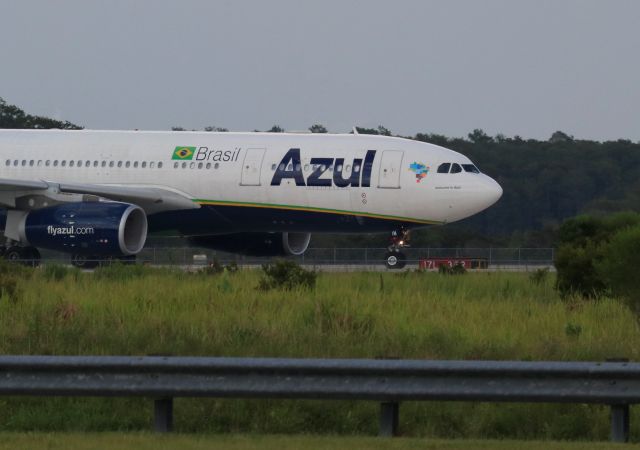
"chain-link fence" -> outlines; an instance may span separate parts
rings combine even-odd
[[[402,250],[406,256],[407,266],[423,267],[427,269],[434,268],[443,263],[454,265],[459,262],[469,268],[474,268],[528,270],[543,267],[553,267],[554,249],[550,248],[407,248]],[[138,260],[154,265],[205,265],[217,261],[223,264],[234,262],[240,265],[259,265],[271,261],[273,257],[258,257],[246,256],[193,247],[184,247],[180,248],[145,248],[138,256]],[[315,266],[384,266],[386,248],[310,248],[302,255],[294,258],[299,264]]]
[[[553,270],[554,248],[406,248],[402,250],[406,257],[406,267],[411,268],[437,269],[442,264],[450,265],[461,264],[470,269],[507,270],[532,270],[547,267]],[[222,264],[236,263],[241,266],[256,266],[273,261],[274,257],[264,257],[246,256],[197,247],[146,247],[136,257],[137,263],[162,266],[206,266],[216,261]],[[385,256],[387,252],[387,248],[310,248],[303,255],[290,258],[303,265],[327,269],[362,270],[384,269]],[[71,263],[70,255],[44,250],[42,254],[42,263]]]

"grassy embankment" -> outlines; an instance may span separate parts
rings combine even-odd
[[[510,450],[515,448],[525,450],[529,449],[566,450],[603,449],[609,448],[624,449],[632,446],[606,443],[540,441],[486,440],[440,440],[413,438],[382,439],[367,437],[305,436],[261,435],[182,435],[162,436],[138,433],[121,434],[109,433],[92,433],[88,434],[66,433],[0,433],[0,449],[61,450],[105,450],[109,449],[124,450],[156,450],[160,449],[205,450],[221,449],[228,450],[297,450],[303,448],[313,449],[386,450],[460,450],[473,449]]]
[[[438,359],[595,360],[621,356],[637,360],[640,333],[634,318],[619,302],[609,299],[588,303],[559,300],[550,277],[539,284],[532,283],[526,274],[480,273],[452,277],[435,274],[320,274],[315,291],[256,291],[260,272],[252,271],[210,276],[151,269],[114,267],[91,274],[71,272],[57,279],[55,270],[38,270],[20,277],[13,298],[5,294],[0,300],[0,354],[77,354],[326,357],[388,357]],[[608,439],[608,408],[597,405],[534,405],[471,403],[407,403],[401,407],[401,431],[411,436]],[[377,428],[377,404],[369,402],[177,399],[175,409],[177,431],[376,434]],[[151,425],[151,402],[141,399],[47,399],[13,398],[0,400],[0,430],[145,430]],[[632,420],[632,435],[640,436],[640,423]]]

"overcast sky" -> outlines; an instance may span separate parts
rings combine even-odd
[[[462,137],[476,127],[488,133],[546,139],[558,128],[578,138],[603,140],[625,138],[640,141],[640,1],[531,0],[447,1],[390,0],[380,1],[318,0],[222,1],[50,0],[0,0],[0,97],[32,113],[68,120],[94,129],[169,129],[172,125],[200,129],[210,124],[240,131],[269,128],[276,123],[289,130],[302,130],[317,122],[336,132],[346,132],[354,125],[371,127],[381,124],[399,134],[430,132]]]

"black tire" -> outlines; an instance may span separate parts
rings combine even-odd
[[[82,269],[92,269],[98,267],[98,262],[95,256],[78,254],[73,254],[71,264],[75,267]]]
[[[7,249],[4,255],[5,260],[12,262],[20,263],[24,260],[25,256],[22,247],[12,246]]]
[[[37,248],[33,247],[27,247],[13,246],[8,248],[4,254],[4,258],[8,261],[22,264],[26,266],[33,267],[38,267],[40,263],[41,255]]]
[[[400,269],[401,263],[400,255],[402,255],[398,252],[390,251],[385,254],[385,266],[389,269],[393,270],[394,269]]]
[[[24,259],[23,263],[28,266],[33,267],[37,267],[40,265],[41,255],[39,251],[36,247],[24,247],[23,250]]]

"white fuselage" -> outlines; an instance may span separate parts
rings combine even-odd
[[[447,223],[462,219],[483,210],[498,200],[503,190],[488,176],[468,169],[473,163],[462,154],[434,145],[400,138],[364,135],[295,134],[285,133],[223,133],[189,132],[0,130],[0,178],[19,180],[42,180],[54,183],[74,183],[131,186],[158,186],[180,193],[203,206],[245,208],[247,212],[262,210],[305,212],[366,219],[374,219],[412,226]],[[443,163],[466,165],[467,169],[454,173],[437,173]],[[309,221],[306,231],[323,231],[322,227]],[[242,224],[242,229],[251,229],[251,213],[242,216],[250,222]],[[273,229],[286,229],[286,223],[274,223]],[[368,168],[365,163],[370,151],[375,152]],[[339,221],[328,231],[339,231]],[[296,230],[306,228],[297,221]],[[294,157],[298,148],[299,163]],[[277,222],[287,221],[278,216]]]

